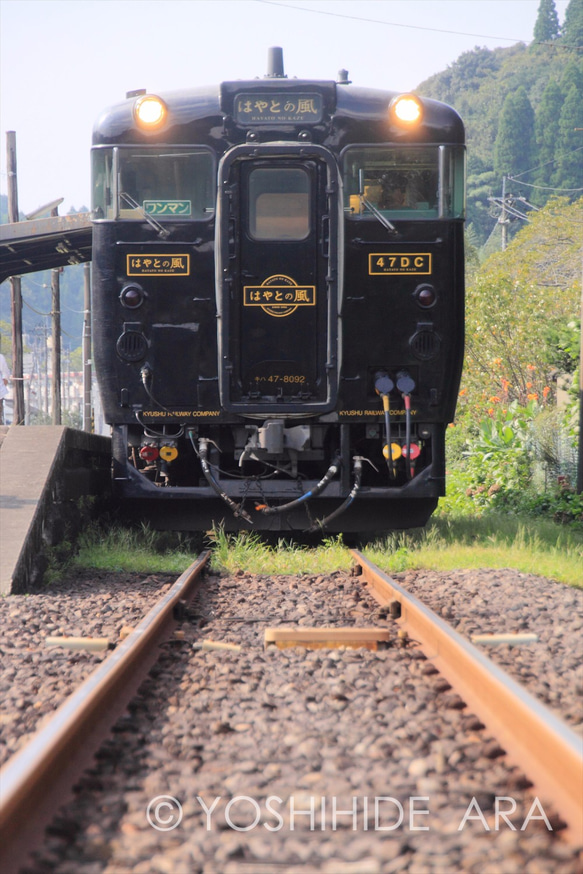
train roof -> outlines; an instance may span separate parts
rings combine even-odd
[[[464,128],[461,118],[455,110],[446,104],[420,96],[423,107],[423,121],[416,133],[393,130],[388,123],[388,106],[400,92],[354,86],[344,82],[279,78],[265,78],[224,82],[219,85],[156,93],[165,102],[168,112],[168,122],[155,132],[141,132],[135,123],[134,110],[136,102],[146,91],[130,92],[126,100],[104,110],[96,121],[93,133],[93,144],[148,143],[188,142],[184,135],[190,127],[194,129],[230,126],[244,129],[247,125],[236,117],[234,102],[237,96],[248,96],[254,100],[280,98],[306,97],[319,94],[322,113],[313,126],[330,129],[337,125],[349,125],[356,131],[359,125],[370,126],[386,132],[385,142],[415,141],[460,144],[464,143]],[[251,123],[258,130],[273,130],[289,133],[296,127],[304,129],[311,126],[309,119],[276,126],[256,120]],[[184,133],[178,137],[177,132],[181,127]],[[369,141],[366,135],[361,141]]]

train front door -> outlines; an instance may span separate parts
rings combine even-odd
[[[336,165],[328,152],[319,146],[268,145],[235,147],[222,161],[219,173],[220,190],[218,259],[220,379],[222,405],[228,410],[283,415],[304,412],[324,412],[334,407],[338,385],[338,300],[340,204]]]

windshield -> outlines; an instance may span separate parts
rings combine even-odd
[[[148,148],[132,147],[130,148],[94,149],[93,154],[93,217],[143,221],[145,213],[157,221],[172,220],[187,220],[208,218],[214,211],[215,193],[214,159],[211,152],[203,149],[185,147],[172,149],[168,147]]]
[[[345,208],[349,216],[357,217],[377,211],[385,218],[407,218],[418,219],[463,217],[464,197],[464,167],[463,150],[445,146],[397,148],[379,147],[347,149],[344,159],[344,174]]]

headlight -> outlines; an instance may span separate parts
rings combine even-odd
[[[162,126],[166,119],[167,115],[167,108],[164,102],[158,97],[154,95],[145,95],[136,100],[134,107],[134,114],[137,121],[140,126],[147,129],[154,129]]]
[[[400,126],[413,126],[417,124],[421,121],[423,114],[423,106],[421,100],[414,95],[410,94],[403,94],[393,99],[389,105],[389,114],[392,122]]]

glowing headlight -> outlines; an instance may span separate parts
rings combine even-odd
[[[134,112],[136,119],[141,126],[152,129],[161,126],[165,121],[167,114],[167,108],[164,102],[158,97],[154,95],[146,95],[139,98],[134,105]]]
[[[405,94],[397,97],[392,100],[389,106],[389,111],[391,120],[400,125],[413,125],[420,122],[423,114],[423,109],[421,101],[416,96],[409,94]]]

